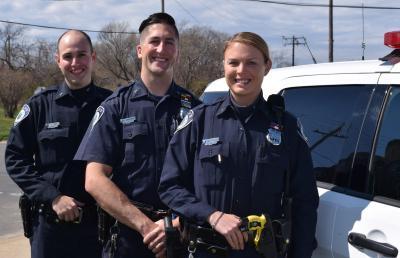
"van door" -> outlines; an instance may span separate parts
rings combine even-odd
[[[383,257],[384,255],[388,257],[396,257],[400,244],[400,225],[399,221],[400,215],[400,85],[392,85],[387,91],[385,103],[380,116],[380,124],[376,133],[376,139],[374,147],[370,173],[368,183],[368,191],[374,199],[365,207],[360,215],[360,219],[355,222],[349,233],[349,257]],[[334,247],[338,245],[337,241]]]

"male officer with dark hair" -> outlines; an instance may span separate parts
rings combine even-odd
[[[32,258],[77,257],[99,257],[101,253],[101,247],[97,239],[97,218],[96,207],[93,199],[84,189],[84,182],[85,162],[72,160],[96,109],[106,97],[110,95],[111,91],[95,86],[92,81],[92,73],[96,57],[89,37],[86,33],[76,30],[68,30],[60,36],[57,46],[56,60],[65,80],[60,85],[52,86],[30,98],[18,115],[11,130],[6,149],[5,156],[7,170],[10,176],[24,192],[24,205],[20,208],[26,212],[30,212],[30,216],[25,217],[26,233],[30,238]]]
[[[165,237],[163,219],[165,212],[166,206],[162,204],[157,193],[157,188],[166,150],[170,139],[187,111],[199,103],[194,96],[173,81],[173,67],[178,57],[178,49],[179,35],[173,18],[165,13],[154,13],[142,22],[139,29],[140,35],[140,42],[136,49],[138,57],[141,61],[141,70],[140,77],[127,87],[121,87],[99,107],[89,129],[86,134],[74,159],[87,161],[85,187],[103,209],[119,222],[112,227],[111,233],[104,250],[106,254],[110,254],[116,257],[161,257],[165,255],[165,248],[164,243]]]

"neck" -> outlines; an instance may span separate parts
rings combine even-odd
[[[144,84],[151,94],[152,94],[156,96],[164,96],[168,90],[172,82],[172,75],[171,75],[167,73],[161,76],[156,76],[147,74],[143,72],[141,74],[141,78],[144,83]]]
[[[238,96],[231,93],[231,98],[237,106],[242,107],[247,107],[253,104],[258,98],[259,94],[254,96]]]
[[[76,84],[72,83],[67,80],[65,80],[65,82],[70,89],[72,90],[76,90],[84,88],[90,85],[91,83],[91,81],[87,82],[88,83]]]

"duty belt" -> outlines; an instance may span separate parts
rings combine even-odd
[[[166,210],[156,209],[152,206],[144,203],[133,201],[130,202],[134,205],[143,213],[153,221],[157,221],[161,219],[162,219],[168,215],[168,211]]]
[[[79,207],[79,217],[72,221],[68,221],[60,220],[58,216],[50,206],[46,204],[42,203],[34,203],[32,209],[33,211],[38,213],[39,214],[43,215],[48,223],[52,223],[59,224],[57,223],[72,224],[80,224],[83,220],[96,219],[97,217],[97,207],[94,205],[89,206]]]
[[[229,246],[224,236],[221,235],[215,231],[210,228],[208,228],[189,223],[184,223],[183,239],[188,245],[188,252],[193,253],[197,250],[195,249],[203,250],[216,255],[222,256],[226,256]]]

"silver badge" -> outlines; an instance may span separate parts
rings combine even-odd
[[[50,122],[52,123],[47,123],[46,126],[48,129],[52,129],[56,128],[60,126],[60,122]]]
[[[91,130],[93,130],[93,129],[96,124],[100,119],[104,113],[104,107],[100,106],[96,109],[95,115],[93,117],[91,125]]]
[[[136,120],[136,116],[133,116],[131,117],[120,119],[120,122],[124,125],[126,125],[134,123]]]
[[[268,130],[268,134],[266,135],[266,139],[273,145],[280,145],[281,143],[281,131],[278,130],[274,128],[269,128]]]
[[[21,110],[18,114],[14,122],[14,126],[15,126],[29,115],[30,111],[30,109],[28,105],[26,104],[24,104]]]
[[[193,110],[189,110],[189,111],[177,128],[175,132],[175,133],[189,125],[193,120],[194,113]]]
[[[202,141],[203,145],[208,146],[212,145],[216,145],[219,141],[219,137],[214,137],[216,138],[203,139]]]

